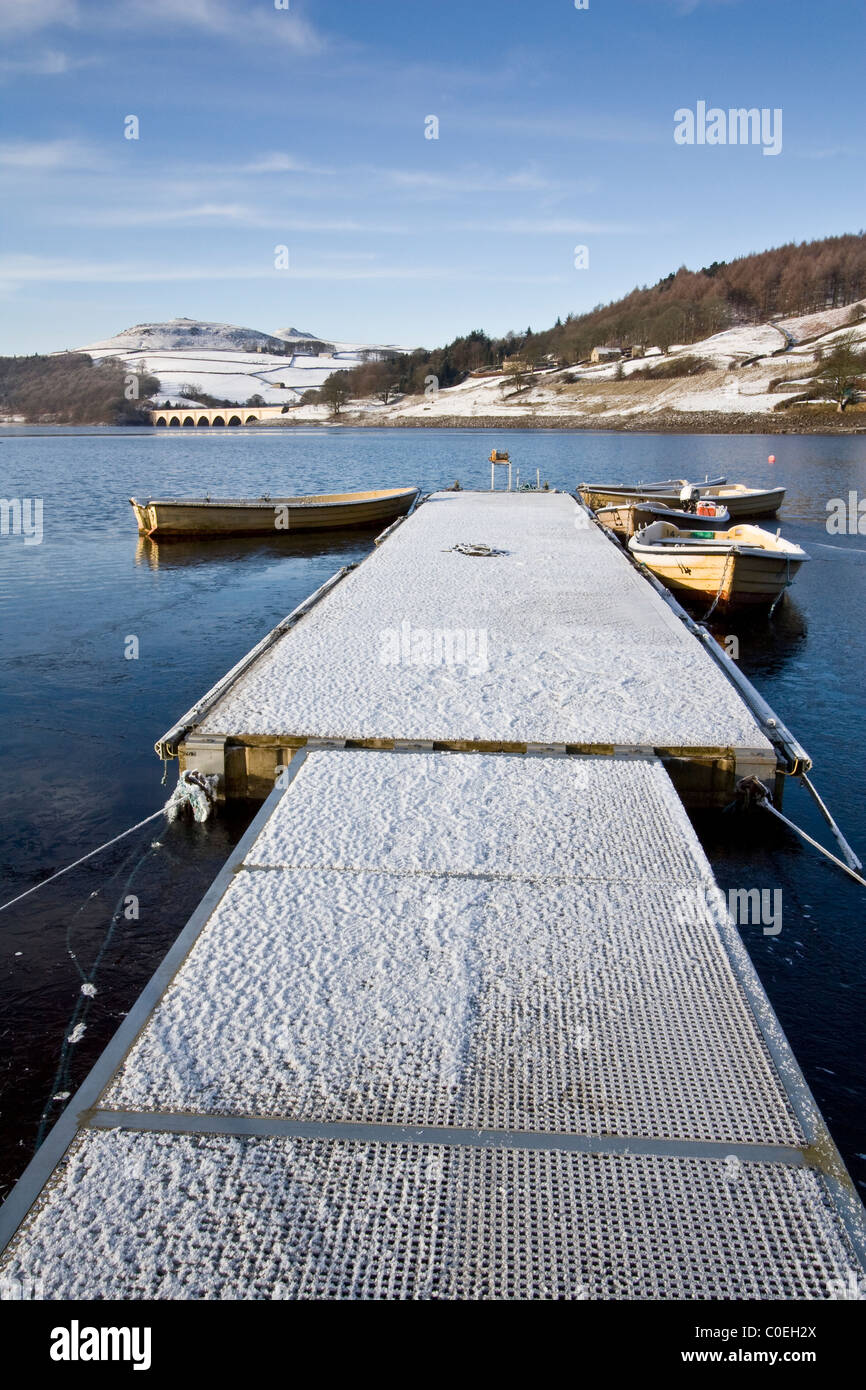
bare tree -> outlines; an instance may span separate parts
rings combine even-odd
[[[843,412],[848,404],[856,400],[859,379],[866,373],[866,354],[856,349],[854,335],[848,334],[838,340],[831,350],[826,352],[816,374],[820,396],[835,402],[839,413]]]
[[[335,417],[339,415],[351,396],[351,390],[348,375],[345,371],[338,371],[329,376],[319,390],[319,401],[330,407],[331,415]]]

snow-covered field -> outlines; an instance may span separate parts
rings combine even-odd
[[[422,396],[398,397],[385,406],[379,400],[356,400],[347,409],[347,416],[364,421],[394,424],[480,418],[529,421],[569,417],[598,419],[666,413],[703,413],[768,415],[803,393],[820,352],[850,333],[859,346],[866,346],[866,321],[852,322],[857,310],[866,311],[866,302],[768,323],[735,326],[695,343],[672,345],[666,354],[654,348],[646,359],[595,364],[537,373],[518,394],[504,375],[468,379],[458,385]],[[136,370],[146,370],[159,379],[158,403],[197,404],[201,395],[242,404],[257,394],[265,405],[292,405],[287,421],[324,421],[330,416],[325,406],[299,404],[305,391],[319,388],[333,372],[353,368],[373,355],[411,350],[394,344],[372,344],[322,339],[329,351],[318,355],[288,350],[317,336],[292,328],[269,334],[230,325],[182,319],[137,326],[82,349],[97,359],[115,356]],[[652,379],[643,375],[648,369],[674,365],[684,357],[702,359],[707,369],[698,375]]]
[[[236,403],[246,403],[252,395],[259,395],[266,405],[296,404],[306,390],[319,388],[333,372],[358,366],[369,353],[407,350],[395,345],[325,341],[334,352],[320,355],[288,351],[294,342],[315,339],[317,335],[286,328],[270,334],[226,324],[182,319],[134,326],[108,339],[80,348],[97,360],[115,356],[135,370],[146,371],[160,379],[159,402],[194,404],[197,400],[195,392]],[[185,386],[195,387],[194,392],[183,392]]]

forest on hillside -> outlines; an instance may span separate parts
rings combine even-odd
[[[28,422],[60,424],[136,424],[149,423],[146,413],[149,398],[159,388],[158,378],[145,374],[136,374],[123,362],[108,358],[97,364],[85,353],[64,353],[48,356],[0,357],[0,414],[23,416]]]
[[[580,314],[570,313],[547,330],[508,334],[495,339],[478,329],[432,351],[421,350],[380,363],[364,364],[345,374],[346,393],[357,398],[399,393],[422,394],[428,377],[434,376],[441,388],[459,383],[473,370],[501,367],[506,359],[517,357],[531,370],[553,360],[564,367],[588,360],[593,347],[657,346],[666,351],[673,344],[690,344],[738,323],[766,321],[775,317],[794,317],[829,308],[843,307],[866,297],[866,232],[791,244],[725,262],[716,262],[695,271],[682,267],[649,287],[636,288],[621,299]]]

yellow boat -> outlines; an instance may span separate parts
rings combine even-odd
[[[261,497],[257,499],[184,498],[139,500],[130,498],[140,533],[154,539],[180,537],[201,539],[230,536],[277,536],[286,532],[338,529],[390,523],[409,511],[418,495],[417,487],[360,492],[287,497]]]
[[[771,606],[792,582],[800,567],[809,557],[801,547],[757,526],[740,524],[724,531],[702,532],[698,529],[682,530],[664,521],[657,521],[638,532],[628,542],[630,553],[675,593],[698,600],[716,601],[721,608],[755,605]]]

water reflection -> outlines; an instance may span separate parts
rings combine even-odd
[[[135,564],[155,571],[181,569],[217,564],[247,563],[256,559],[309,559],[329,555],[351,554],[361,548],[368,551],[371,542],[382,529],[380,522],[368,527],[354,527],[350,536],[343,530],[336,532],[321,531],[258,537],[227,537],[202,540],[165,539],[160,542],[139,534],[135,555]]]
[[[782,670],[787,663],[799,656],[805,647],[808,634],[808,625],[805,613],[791,594],[787,592],[771,617],[766,610],[749,611],[743,610],[720,616],[715,616],[706,624],[719,644],[730,651],[730,643],[725,640],[735,635],[738,642],[737,659],[750,678],[775,674]]]

